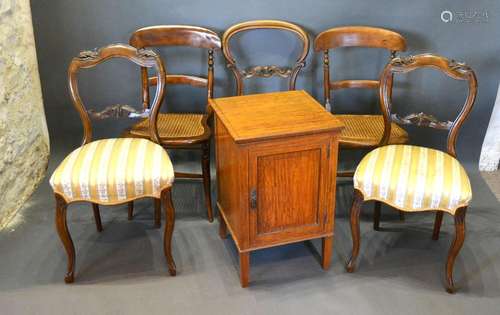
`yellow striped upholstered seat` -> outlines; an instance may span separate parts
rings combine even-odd
[[[206,115],[201,114],[170,113],[166,114],[159,114],[157,126],[160,138],[187,138],[198,137],[204,134],[205,132],[204,120],[206,119]],[[132,127],[130,131],[131,135],[148,138],[149,136],[149,120],[145,119]]]
[[[441,151],[423,147],[407,145],[388,145],[376,149],[367,154],[358,165],[354,177],[354,187],[363,193],[364,200],[377,200],[388,204],[403,211],[443,210],[453,215],[457,209],[468,204],[472,196],[470,181],[464,169],[456,159],[450,155]]]
[[[51,185],[55,192],[63,196],[68,203],[74,201],[88,201],[103,204],[117,204],[143,197],[149,197],[160,198],[162,190],[172,185],[174,178],[173,166],[166,151],[159,145],[146,139],[136,138],[119,138],[93,141],[75,150],[67,156],[54,172],[50,180]]]
[[[345,126],[340,135],[339,142],[342,145],[362,146],[371,147],[378,145],[383,136],[384,128],[384,123],[382,115],[333,115],[343,122]],[[408,135],[405,130],[395,123],[392,123],[391,128],[391,134],[389,142],[391,144],[405,144],[408,140]]]

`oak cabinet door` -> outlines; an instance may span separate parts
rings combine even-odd
[[[326,192],[327,182],[330,176],[329,163],[329,153],[330,147],[328,138],[313,138],[309,141],[293,141],[282,144],[266,144],[250,149],[249,154],[249,221],[250,242],[255,246],[276,242],[291,241],[323,232],[327,213]]]

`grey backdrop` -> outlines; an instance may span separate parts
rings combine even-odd
[[[81,123],[69,100],[66,82],[66,70],[69,62],[79,51],[118,42],[127,42],[130,35],[136,28],[158,24],[187,24],[203,26],[222,34],[226,28],[238,22],[255,19],[281,19],[296,23],[309,32],[311,40],[321,31],[331,27],[345,25],[366,25],[383,27],[395,30],[404,35],[408,42],[408,53],[433,52],[468,63],[477,73],[479,84],[479,92],[475,107],[459,138],[459,157],[465,162],[477,164],[480,147],[493,105],[500,74],[500,2],[496,0],[467,1],[463,0],[376,1],[290,0],[205,1],[197,0],[172,1],[168,0],[33,0],[31,4],[44,101],[53,148],[71,149],[79,144],[81,137]],[[466,94],[463,86],[430,71],[420,71],[397,81],[395,93],[395,106],[403,113],[425,110],[434,112],[441,119],[451,118]],[[94,72],[82,75],[81,90],[90,108],[116,103],[139,104],[139,72],[134,66],[121,61],[107,63]],[[273,31],[259,32],[255,31],[235,40],[241,62],[247,64],[263,63],[272,64],[284,64],[291,61],[299,48],[291,36]],[[387,53],[368,49],[344,49],[333,54],[332,78],[375,78],[387,60]],[[165,59],[168,72],[204,73],[204,54],[188,49],[160,50]],[[334,108],[335,112],[372,112],[377,110],[376,92],[356,90],[351,92],[340,92],[335,94]],[[187,110],[203,111],[205,105],[204,92],[167,87],[166,110],[178,111]],[[299,78],[297,88],[307,90],[323,104],[322,89],[321,54],[314,54],[312,46],[307,65]],[[234,85],[220,53],[216,56],[216,96],[233,95]],[[410,129],[414,142],[432,144],[442,141],[443,137],[431,137],[434,133]],[[116,124],[106,123],[97,124],[98,136],[109,136],[118,132],[126,122],[122,121]],[[274,80],[254,83],[247,90],[262,91],[283,88],[285,83]],[[469,24],[459,20],[463,12],[469,15],[475,12],[486,13],[489,18],[473,18]],[[454,22],[444,23],[440,17],[442,10],[450,10],[455,16]]]

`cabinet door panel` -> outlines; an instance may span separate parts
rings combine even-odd
[[[253,149],[249,154],[249,178],[250,196],[254,195],[254,200],[250,200],[250,241],[255,247],[268,242],[276,243],[285,242],[323,232],[327,207],[325,195],[326,182],[329,177],[329,166],[328,159],[329,143],[328,138],[313,138],[308,141],[291,142],[283,144],[268,144]]]
[[[314,149],[261,156],[257,157],[257,183],[256,187],[257,195],[257,234],[277,232],[296,227],[319,224],[318,214],[319,210],[319,198],[321,159],[321,148],[312,148]]]

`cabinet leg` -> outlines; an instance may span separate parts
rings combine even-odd
[[[329,269],[331,261],[332,248],[333,242],[333,236],[329,236],[331,237],[326,237],[322,238],[322,260],[321,264],[323,269],[325,270]]]
[[[240,265],[240,281],[241,285],[243,288],[248,287],[249,281],[250,258],[250,252],[241,252],[243,253],[239,253]]]
[[[227,237],[227,226],[225,221],[222,215],[219,212],[219,235],[221,239],[226,239]]]

